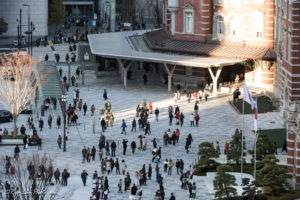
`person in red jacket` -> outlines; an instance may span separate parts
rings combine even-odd
[[[196,127],[198,127],[198,122],[199,124],[200,117],[198,113],[195,114]]]
[[[224,154],[227,154],[229,149],[229,145],[227,141],[225,143],[224,150]]]

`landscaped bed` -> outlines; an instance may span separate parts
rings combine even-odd
[[[21,135],[16,135],[15,137],[12,135],[2,135],[2,140],[9,139],[23,139],[23,136]]]
[[[270,98],[266,96],[259,96],[258,98],[257,96],[258,106],[258,113],[264,113],[271,112],[276,109],[275,108]],[[243,113],[243,99],[239,99],[237,102],[233,102],[232,104],[242,115]],[[254,114],[254,112],[251,108],[250,103],[249,105],[246,101],[244,104],[244,114]],[[256,97],[252,97],[254,98],[255,101],[256,99]]]
[[[267,135],[268,137],[268,138],[273,145],[275,141],[277,145],[277,148],[282,148],[286,139],[286,129],[282,128],[280,129],[273,129],[259,130],[258,133],[263,133]]]

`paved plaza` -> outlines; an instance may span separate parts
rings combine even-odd
[[[37,132],[43,139],[42,150],[38,151],[35,145],[25,150],[21,149],[20,158],[25,157],[37,152],[41,154],[46,153],[54,158],[54,167],[62,171],[65,167],[70,172],[69,185],[62,190],[70,189],[75,191],[68,199],[77,200],[90,199],[93,184],[91,178],[94,170],[100,171],[100,159],[96,155],[96,160],[85,164],[81,164],[82,156],[81,151],[84,146],[91,148],[95,146],[98,152],[98,142],[101,130],[99,119],[99,110],[104,107],[103,90],[106,89],[115,119],[114,126],[108,128],[104,134],[107,140],[116,140],[118,147],[115,155],[120,160],[125,159],[128,167],[127,171],[131,174],[132,184],[134,180],[134,172],[141,169],[143,164],[146,164],[146,172],[148,164],[152,163],[153,171],[152,180],[147,180],[147,186],[142,186],[144,200],[153,200],[158,185],[155,180],[155,166],[152,162],[152,140],[155,136],[159,141],[157,146],[162,146],[162,161],[167,158],[172,160],[183,159],[185,167],[184,171],[189,170],[189,165],[194,164],[198,158],[198,145],[205,141],[214,143],[219,140],[222,154],[224,148],[225,140],[229,142],[236,128],[242,129],[242,118],[227,102],[232,99],[231,95],[223,95],[217,98],[209,98],[207,102],[201,101],[199,105],[200,127],[190,127],[189,115],[193,112],[194,102],[188,103],[185,95],[175,104],[172,92],[167,92],[167,85],[162,84],[159,79],[159,74],[151,71],[148,75],[148,85],[143,85],[143,71],[132,71],[132,79],[128,81],[128,85],[125,90],[119,74],[116,70],[102,72],[99,78],[95,77],[94,71],[86,71],[86,82],[84,86],[79,85],[80,99],[87,103],[88,108],[87,115],[83,117],[83,111],[79,111],[78,125],[69,127],[69,139],[67,143],[67,152],[63,152],[57,145],[58,134],[62,134],[62,128],[53,127],[49,129],[47,123],[47,118],[50,113],[54,116],[54,125],[58,115],[62,116],[60,108],[47,110],[43,119],[45,124],[43,132]],[[139,142],[138,136],[144,133],[141,131],[131,132],[131,123],[135,115],[136,106],[142,104],[143,99],[154,102],[152,107],[160,110],[159,119],[156,123],[154,114],[148,115],[151,126],[151,135],[146,136],[148,145],[146,151],[138,150],[132,156],[130,145],[131,141]],[[168,200],[172,191],[178,200],[190,199],[188,191],[180,189],[181,183],[174,167],[172,176],[163,173],[166,198]],[[124,175],[118,175],[114,173],[108,176],[110,192],[108,196],[110,200],[121,200],[128,199],[130,192],[118,193],[118,179],[124,179]],[[194,177],[197,187],[196,199],[207,200],[213,197],[211,185],[206,177]],[[178,106],[185,116],[183,127],[177,126],[174,119],[172,126],[168,126],[168,105]],[[258,128],[265,129],[279,128],[282,126],[269,114],[258,114]],[[163,147],[163,134],[169,127],[173,132],[178,127],[181,133],[178,144]],[[245,136],[247,149],[252,149],[254,137],[252,133],[254,115],[245,115]],[[49,60],[54,60],[54,55],[49,47],[34,48],[34,59],[43,58],[45,54],[49,53]],[[14,146],[0,146],[0,156],[13,155]],[[185,139],[190,132],[194,138],[188,155],[185,150]],[[82,185],[80,174],[85,169],[89,175],[86,188]],[[68,46],[55,46],[56,51],[60,52],[62,60],[68,51]],[[129,140],[126,157],[122,155],[122,138]],[[120,126],[123,118],[127,124],[127,135],[122,135]],[[18,127],[26,123],[28,115],[21,115],[18,119]],[[8,128],[12,131],[12,123],[0,124],[0,128]],[[75,87],[70,87],[68,94],[69,100],[68,104],[72,102],[72,92]],[[95,116],[91,116],[90,107],[93,103],[96,109]],[[225,156],[221,155],[220,161],[225,163]],[[63,68],[63,76],[67,74],[67,68]],[[72,75],[75,74],[76,67],[72,67]],[[93,121],[95,121],[95,135],[93,131]],[[163,165],[160,161],[160,171],[163,171]],[[34,127],[38,127],[37,120]],[[283,163],[284,157],[280,156]],[[36,117],[36,111],[32,114]]]

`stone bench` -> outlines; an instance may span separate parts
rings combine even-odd
[[[0,144],[1,145],[23,145],[23,140],[21,139],[2,139],[1,143]]]

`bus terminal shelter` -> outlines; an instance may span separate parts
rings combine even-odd
[[[205,68],[208,70],[213,82],[213,96],[217,96],[217,87],[218,79],[224,66],[233,65],[243,61],[246,59],[209,56],[203,56],[183,54],[154,51],[149,48],[142,36],[148,30],[141,30],[137,31],[132,31],[98,34],[88,35],[88,37],[91,53],[105,58],[111,58],[116,59],[120,67],[121,79],[124,83],[125,88],[127,85],[127,73],[133,62],[137,61],[142,62],[149,62],[162,64],[168,74],[168,91],[171,91],[172,79],[176,66],[183,66]]]

